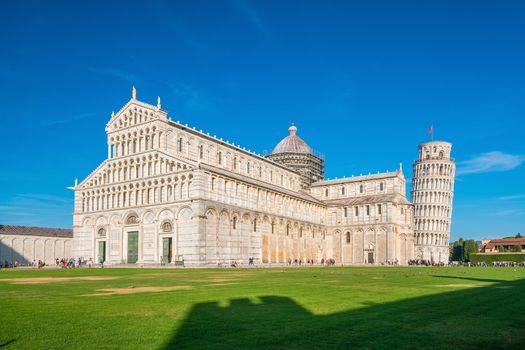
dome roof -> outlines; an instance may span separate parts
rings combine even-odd
[[[297,129],[293,122],[288,130],[289,135],[279,142],[272,152],[272,154],[289,153],[294,153],[313,154],[312,150],[301,138],[296,135]]]

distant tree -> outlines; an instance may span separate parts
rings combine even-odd
[[[512,252],[521,252],[522,250],[522,249],[521,245],[517,245],[512,248]]]
[[[470,254],[474,254],[478,252],[478,244],[473,240],[465,240],[463,243],[463,254],[464,260],[462,261],[470,261]]]
[[[522,235],[518,232],[516,236],[514,237],[517,238],[522,238]]]
[[[451,256],[451,260],[454,261],[464,261],[463,254],[463,240],[461,237],[460,239],[454,242]]]
[[[502,253],[505,252],[505,249],[503,245],[499,245],[498,248],[498,252]]]

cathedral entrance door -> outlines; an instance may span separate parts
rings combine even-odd
[[[172,238],[170,237],[168,238],[163,238],[163,253],[162,257],[164,265],[172,262]]]
[[[374,264],[374,253],[372,252],[368,252],[368,263],[370,264]]]
[[[101,264],[105,262],[106,250],[106,242],[104,241],[99,241],[98,244],[98,260]]]
[[[127,263],[136,263],[138,259],[138,231],[131,231],[133,232],[128,232],[128,240],[127,259]]]

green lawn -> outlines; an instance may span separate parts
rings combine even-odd
[[[234,269],[228,270],[166,269],[0,270],[0,349],[299,349],[318,348],[333,349],[525,349],[525,268],[435,268],[413,267],[349,267],[345,268]]]

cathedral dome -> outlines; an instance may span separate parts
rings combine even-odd
[[[297,129],[293,122],[288,130],[289,134],[288,136],[279,142],[272,152],[272,154],[290,153],[294,153],[313,154],[311,148],[301,138],[296,135]]]

